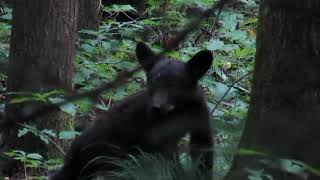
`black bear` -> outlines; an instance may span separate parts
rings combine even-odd
[[[202,77],[211,66],[213,58],[211,52],[206,50],[198,52],[193,58],[186,63],[161,57],[157,55],[143,43],[138,43],[136,49],[136,55],[139,62],[145,71],[147,76],[147,88],[127,97],[118,103],[114,105],[98,120],[90,127],[83,132],[73,143],[65,158],[64,166],[56,173],[51,178],[51,180],[70,180],[85,179],[99,172],[107,172],[116,168],[114,164],[110,163],[107,159],[111,157],[125,158],[130,154],[136,154],[141,151],[149,153],[162,153],[165,157],[174,158],[178,150],[178,142],[186,133],[190,133],[190,149],[192,159],[199,158],[204,163],[200,168],[211,175],[212,171],[213,151],[213,140],[209,120],[209,112],[201,88],[198,84],[198,80]]]

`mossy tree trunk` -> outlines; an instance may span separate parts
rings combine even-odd
[[[8,79],[8,92],[45,92],[56,89],[63,89],[67,92],[72,91],[73,87],[72,83],[73,73],[73,63],[75,56],[75,45],[77,25],[78,7],[78,0],[23,0],[23,1],[13,1],[13,16],[11,42],[10,47]],[[3,151],[18,150],[22,150],[28,152],[39,153],[43,155],[50,155],[60,153],[57,148],[53,147],[51,143],[48,145],[44,143],[36,136],[28,135],[18,138],[17,134],[17,130],[23,128],[15,126],[2,132],[1,141],[2,145],[0,155]],[[71,118],[60,112],[56,111],[44,117],[37,118],[32,122],[39,130],[46,129],[58,130],[66,127],[71,122]],[[32,109],[39,107],[41,103],[35,102],[30,103],[14,104],[6,103],[6,121],[21,122],[22,117],[31,112]],[[7,96],[9,102],[12,96]]]
[[[302,161],[316,168],[320,167],[320,82],[320,1],[316,0],[261,0],[260,5],[258,25],[256,61],[255,66],[251,101],[249,109],[248,117],[239,148],[247,149],[265,153],[272,156],[274,161],[279,163],[278,158],[288,158]],[[240,153],[235,158],[234,163],[226,179],[238,180],[248,179],[248,173],[246,168],[257,170],[264,170],[264,174],[271,174],[275,180],[290,180],[303,179],[295,175],[278,170],[279,164],[272,168],[258,161],[267,157],[261,156],[245,155]],[[320,179],[311,173],[308,180]]]

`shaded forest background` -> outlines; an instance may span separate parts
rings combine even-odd
[[[320,6],[316,1],[301,2],[295,1],[266,1],[243,0],[228,2],[224,8],[213,12],[177,46],[165,52],[164,56],[186,61],[199,50],[208,49],[214,53],[215,61],[209,72],[200,82],[205,91],[215,131],[215,160],[214,175],[216,179],[221,179],[229,172],[226,179],[318,179],[320,174],[319,143],[319,87],[320,77],[318,45],[320,28],[317,23]],[[12,13],[13,4],[1,2],[0,31],[0,106],[1,120],[22,118],[30,113],[50,104],[57,104],[63,101],[66,95],[91,91],[105,83],[111,81],[123,70],[137,67],[134,51],[137,40],[149,43],[155,51],[160,52],[170,44],[187,24],[213,5],[217,1],[211,0],[133,1],[129,4],[125,1],[102,1],[102,8],[99,1],[83,1],[69,0],[69,5],[61,3],[49,6],[35,1],[38,6],[34,7],[27,3],[16,7],[16,14]],[[78,134],[77,130],[85,128],[102,112],[107,110],[109,106],[127,96],[145,87],[145,75],[138,71],[125,85],[105,92],[93,99],[86,99],[67,103],[42,117],[37,118],[26,124],[18,122],[14,130],[2,129],[1,142],[1,159],[16,158],[23,164],[19,177],[42,178],[62,164],[62,156],[70,141]],[[43,19],[38,21],[34,17],[50,9],[53,13],[47,15],[46,27],[42,27]],[[62,35],[59,26],[70,29],[69,34]],[[43,31],[53,35],[47,39],[41,39]],[[187,136],[180,142],[183,149],[189,140]],[[53,18],[64,13],[64,19]],[[231,163],[234,155],[237,155],[233,167]],[[16,63],[10,69],[8,61]],[[35,8],[43,8],[42,11],[34,11]],[[244,135],[241,140],[241,136],[245,127]],[[182,156],[187,152],[182,150]],[[257,32],[258,41],[256,46]]]

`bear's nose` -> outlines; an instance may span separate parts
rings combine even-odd
[[[153,112],[157,114],[164,115],[168,114],[169,112],[174,110],[175,107],[172,105],[162,105],[156,104],[151,107]]]
[[[166,113],[167,109],[166,107],[168,103],[168,93],[165,91],[157,91],[159,92],[155,92],[152,97],[151,105],[152,111],[154,111],[156,113],[162,113],[160,114]]]

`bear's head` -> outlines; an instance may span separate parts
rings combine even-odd
[[[151,50],[148,46],[143,43],[138,43],[136,49],[136,55],[147,76],[147,90],[150,97],[149,99],[148,106],[153,112],[161,115],[165,115],[182,106],[187,106],[189,101],[199,98],[199,90],[198,81],[208,70],[211,66],[213,57],[210,51],[204,50],[197,53],[186,63],[176,60],[171,60],[166,58],[160,57]]]

